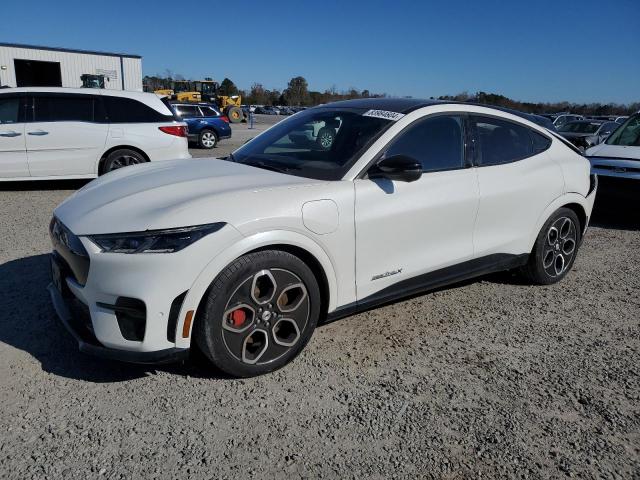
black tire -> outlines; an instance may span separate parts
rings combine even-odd
[[[527,264],[520,270],[525,279],[532,283],[544,285],[552,284],[561,281],[571,269],[575,260],[581,241],[581,231],[579,219],[574,211],[563,207],[554,212],[543,226],[537,238]]]
[[[147,162],[147,160],[143,155],[136,151],[128,149],[119,149],[110,153],[105,159],[100,174],[104,174],[124,167]]]
[[[334,128],[324,126],[320,129],[317,136],[316,141],[317,145],[323,150],[328,150],[332,147],[335,137],[336,133]]]
[[[242,121],[243,117],[243,112],[241,108],[237,107],[229,107],[227,110],[227,118],[228,116],[230,122],[233,123],[238,123]]]
[[[211,149],[217,146],[218,141],[218,137],[214,130],[205,129],[200,132],[198,139],[198,144],[200,148],[207,149]]]
[[[308,266],[296,256],[279,250],[267,250],[248,254],[237,259],[216,277],[203,300],[195,326],[195,340],[201,351],[217,368],[235,377],[248,377],[260,375],[281,368],[297,356],[311,338],[320,314],[321,299],[317,280]],[[289,306],[295,307],[287,313],[283,313]],[[298,302],[287,306],[284,302]],[[266,303],[258,302],[266,299]]]

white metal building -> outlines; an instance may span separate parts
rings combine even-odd
[[[105,89],[142,91],[142,75],[141,56],[119,53],[112,53],[14,44],[0,43],[0,86],[18,87],[27,86],[57,86],[78,88],[82,86],[81,76],[85,74],[96,75],[105,75]]]

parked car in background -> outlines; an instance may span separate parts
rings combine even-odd
[[[592,172],[600,176],[640,180],[640,113],[631,116],[602,143],[586,150],[586,155],[591,162]]]
[[[20,180],[92,178],[119,168],[140,163],[189,158],[186,124],[176,118],[168,102],[152,93],[94,89],[76,89],[52,87],[26,87],[0,89],[0,180]]]
[[[600,143],[610,135],[614,130],[620,126],[619,123],[594,120],[581,120],[579,121],[569,122],[558,129],[558,133],[582,150],[584,150]]]
[[[196,345],[215,366],[234,376],[249,377],[277,370],[296,357],[308,342],[319,320],[338,318],[416,293],[497,271],[518,270],[527,282],[546,285],[560,281],[571,271],[590,217],[597,188],[589,163],[570,143],[526,119],[490,107],[413,99],[364,99],[332,103],[286,118],[221,160],[209,162],[173,162],[167,165],[145,165],[132,172],[115,172],[113,181],[97,180],[90,188],[79,191],[56,208],[49,228],[53,245],[51,298],[56,311],[84,351],[108,358],[139,362],[165,362],[184,358]],[[334,129],[334,138],[328,149],[318,141],[297,144],[294,134],[307,126]],[[76,297],[87,306],[74,319],[67,305]],[[470,139],[476,147],[465,148]]]
[[[630,117],[628,116],[618,116],[620,117],[616,117],[615,122],[621,124],[622,124]]]
[[[217,110],[214,105],[206,103],[192,104],[194,103],[172,103],[172,106],[179,118],[186,122],[188,129],[188,139],[192,142],[196,142],[201,148],[208,149],[214,148],[220,140],[231,138],[232,132],[228,118]]]
[[[584,117],[580,115],[568,114],[562,114],[555,117],[553,121],[554,125],[558,130],[567,123],[584,119]]]
[[[254,113],[257,114],[270,115],[274,115],[275,113],[271,110],[269,109],[265,106],[256,106],[254,110]]]

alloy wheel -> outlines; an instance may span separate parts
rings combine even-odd
[[[143,163],[143,160],[139,158],[132,155],[123,155],[114,159],[111,165],[111,170],[114,170],[128,166]]]
[[[204,132],[201,137],[201,141],[203,146],[206,148],[212,148],[215,146],[216,140],[215,135],[211,132]]]
[[[321,134],[320,139],[320,145],[321,145],[323,149],[329,149],[331,146],[333,142],[333,136],[330,132],[325,132]]]
[[[223,337],[224,343],[231,355],[246,364],[259,365],[270,363],[280,358],[297,345],[309,320],[310,310],[309,296],[306,287],[299,277],[289,270],[272,268],[261,270],[246,278],[232,294],[225,307],[222,320]]]
[[[561,276],[571,264],[577,247],[577,233],[576,226],[570,218],[566,217],[560,217],[550,226],[547,232],[542,258],[544,271],[551,277]]]

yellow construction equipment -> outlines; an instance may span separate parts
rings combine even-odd
[[[232,96],[218,95],[219,84],[212,80],[201,80],[195,81],[177,80],[172,83],[172,89],[161,89],[154,92],[159,95],[167,96],[176,101],[197,103],[202,102],[213,103],[217,105],[218,109],[226,115],[232,123],[237,123],[243,120],[244,116],[241,106],[241,96]]]

